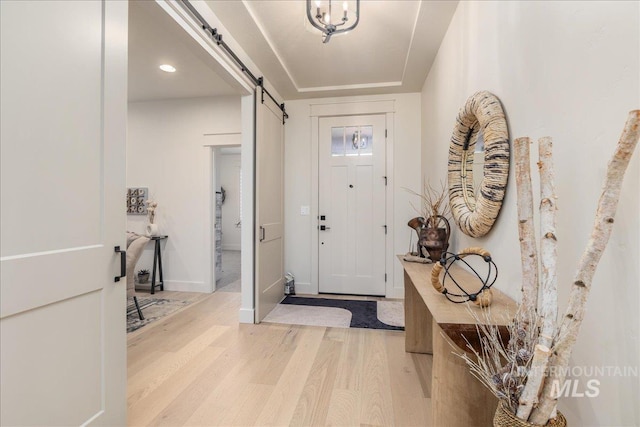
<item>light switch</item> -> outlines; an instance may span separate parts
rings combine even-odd
[[[310,207],[308,206],[301,206],[300,211],[300,215],[301,215],[305,216],[310,214]]]

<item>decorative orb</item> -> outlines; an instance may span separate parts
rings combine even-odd
[[[455,303],[463,303],[469,301],[481,307],[486,307],[491,304],[493,295],[491,288],[497,279],[498,272],[497,267],[489,252],[481,248],[474,247],[464,249],[461,253],[455,253],[445,252],[438,263],[433,266],[431,281],[434,288],[439,292],[445,295],[447,299]],[[460,263],[462,268],[464,268],[477,278],[477,286],[473,286],[468,282],[463,285],[459,280],[455,278],[456,273],[451,271],[452,266],[457,263]],[[484,262],[487,267],[486,272],[479,272],[477,267],[475,269],[467,259],[472,256],[480,257]],[[441,281],[440,279],[440,272],[445,272]]]

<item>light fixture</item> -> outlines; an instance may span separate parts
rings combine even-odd
[[[362,135],[362,132],[363,131],[359,130],[355,132],[354,133],[352,137],[352,145],[353,149],[359,149],[357,148],[363,149],[367,147],[368,143],[368,138],[366,135]]]
[[[176,72],[176,68],[171,65],[167,64],[163,64],[159,66],[160,70],[164,71],[168,73],[172,73]]]
[[[337,29],[346,24],[349,19],[348,2],[343,2],[343,15],[340,19],[340,23],[332,23],[332,1],[328,0],[328,4],[326,8],[323,8],[322,2],[318,0],[315,1],[315,17],[313,14],[311,0],[306,0],[307,10],[307,18],[312,25],[323,33],[322,37],[323,43],[328,43],[334,34],[344,33],[353,29],[359,24],[360,0],[356,0],[356,6],[355,21],[351,26],[344,28]]]

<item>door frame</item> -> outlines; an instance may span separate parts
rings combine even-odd
[[[311,282],[308,288],[298,286],[300,293],[319,294],[319,233],[318,229],[319,203],[319,119],[326,117],[357,116],[370,115],[385,115],[387,135],[386,140],[386,154],[385,165],[387,176],[386,201],[386,220],[388,227],[387,238],[385,244],[385,270],[387,274],[387,280],[385,286],[385,296],[389,298],[403,298],[402,294],[397,294],[397,288],[394,288],[394,249],[394,217],[393,213],[394,199],[394,173],[393,169],[395,100],[382,100],[380,101],[346,102],[338,103],[316,104],[310,105],[311,133],[311,213],[312,217],[311,226]]]
[[[215,210],[216,201],[215,192],[218,185],[216,177],[216,162],[220,155],[217,149],[224,147],[242,147],[242,135],[239,131],[238,133],[227,133],[205,134],[204,148],[208,151],[207,156],[208,161],[207,168],[204,198],[207,202],[207,220],[205,226],[206,235],[205,240],[205,285],[210,292],[214,292],[217,290],[215,269],[216,269],[215,254],[215,240],[213,236],[215,228]]]
[[[192,17],[188,11],[178,2],[167,0],[155,0],[186,32],[194,38],[213,59],[210,63],[218,74],[233,87],[238,88],[242,91],[241,98],[241,138],[242,198],[243,208],[242,223],[253,225],[242,228],[241,237],[242,252],[241,257],[241,307],[239,311],[239,323],[255,323],[255,309],[256,299],[254,286],[255,278],[255,187],[254,183],[255,171],[255,107],[256,89],[247,76],[242,73],[225,53],[222,48],[212,41],[210,37]],[[225,28],[208,6],[202,6],[198,3],[192,4],[208,22],[215,27]],[[208,280],[215,280],[211,273],[207,272]],[[205,250],[211,251],[210,245]]]

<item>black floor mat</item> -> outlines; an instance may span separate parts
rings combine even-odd
[[[348,310],[352,313],[352,317],[350,327],[361,328],[394,330],[403,331],[404,327],[388,325],[379,320],[377,314],[377,301],[353,300],[347,300],[320,298],[311,298],[299,297],[288,295],[280,304],[305,305],[313,306],[334,307]]]

